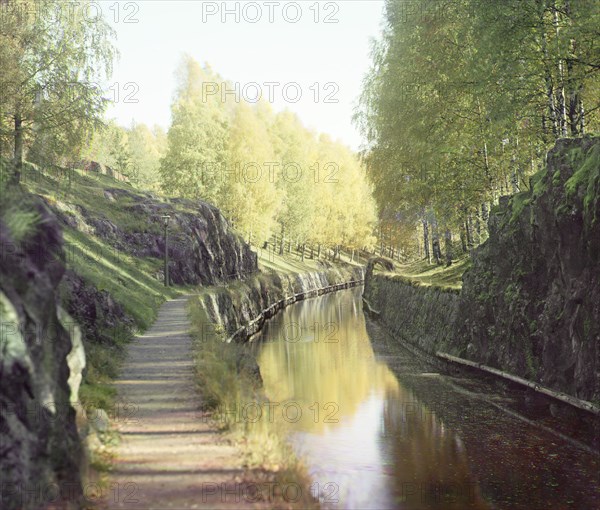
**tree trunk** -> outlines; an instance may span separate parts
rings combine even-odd
[[[483,202],[481,208],[481,212],[482,224],[483,230],[485,234],[485,238],[487,239],[489,232],[488,226],[489,224],[489,206],[487,202]]]
[[[473,249],[474,245],[472,233],[471,221],[470,217],[468,217],[465,222],[465,228],[467,245],[467,249],[470,255],[472,256]]]
[[[552,77],[552,74],[547,64],[544,67],[546,89],[546,93],[548,104],[549,119],[551,123],[553,137],[557,138],[559,132],[556,111],[556,102],[554,93],[554,89]],[[544,28],[542,25],[542,49],[544,57],[544,61],[548,63],[549,59],[547,45],[547,36]]]
[[[429,246],[429,236],[428,223],[426,218],[422,218],[423,231],[424,251],[425,257],[430,265],[431,262],[431,254]]]
[[[23,131],[22,118],[20,113],[16,113],[14,117],[14,143],[13,166],[12,182],[16,184],[20,183],[23,166]]]
[[[467,243],[466,233],[465,226],[463,223],[460,228],[460,237],[461,243],[462,253],[467,253],[468,248]]]
[[[281,231],[281,237],[279,251],[279,255],[282,256],[284,251],[284,239],[285,229],[284,224],[282,224]]]
[[[569,95],[568,116],[570,132],[572,136],[578,136],[580,133],[580,118],[579,120],[582,87],[580,81],[578,84],[574,77],[574,61],[570,56],[566,59],[567,73],[567,79]],[[576,49],[576,44],[575,39],[571,38],[569,42],[569,55],[575,55]],[[568,18],[571,19],[571,8],[569,0],[565,1],[565,12]]]
[[[441,254],[439,234],[437,220],[434,215],[434,218],[431,223],[432,241],[432,250],[434,259],[436,264],[441,264]]]
[[[451,231],[447,228],[446,227],[445,234],[445,247],[446,265],[447,267],[451,266],[453,258],[452,257],[452,235]]]
[[[563,59],[560,56],[560,33],[558,13],[558,9],[556,6],[556,2],[553,2],[553,19],[556,36],[556,42],[558,58],[558,71],[560,86],[558,93],[558,101],[559,119],[560,133],[562,137],[567,137],[567,131],[566,98],[565,95]]]
[[[484,227],[485,225],[486,227],[489,220],[489,207],[487,202],[483,202],[481,208],[482,219],[484,223]]]

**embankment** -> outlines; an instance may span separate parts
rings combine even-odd
[[[510,197],[503,197],[491,213],[489,224],[490,238],[474,252],[472,267],[464,274],[462,292],[417,285],[404,278],[386,273],[376,273],[366,279],[365,298],[389,329],[406,340],[431,353],[441,351],[521,377],[540,385],[598,405],[600,401],[600,137],[586,137],[582,139],[562,139],[548,154],[545,168],[531,178],[530,189]]]
[[[216,208],[200,201],[162,199],[100,175],[95,179],[75,173],[66,178],[47,176],[30,165],[21,186],[8,189],[1,187],[0,222],[0,430],[1,508],[38,509],[53,501],[57,507],[81,507],[82,485],[87,481],[89,460],[96,461],[91,445],[97,436],[85,414],[98,408],[111,409],[111,380],[116,374],[124,345],[136,330],[143,330],[151,324],[161,302],[186,290],[182,287],[222,283],[257,271],[257,257]],[[165,250],[163,217],[169,215],[169,246],[171,282],[179,287],[164,288],[162,268]]]
[[[453,350],[455,337],[454,327],[459,305],[459,291],[455,289],[448,289],[431,286],[425,286],[402,276],[388,272],[369,275],[364,294],[366,308],[383,322],[391,333],[416,346],[431,355],[440,350]]]
[[[241,282],[236,282],[226,287],[216,287],[210,292],[200,295],[197,299],[197,304],[203,308],[211,322],[210,328],[217,327],[229,341],[244,342],[261,329],[264,321],[272,317],[281,309],[297,301],[361,283],[364,277],[363,267],[353,266],[333,266],[324,264],[323,270],[299,274],[261,273]]]

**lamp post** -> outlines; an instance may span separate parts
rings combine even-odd
[[[169,286],[168,262],[169,261],[168,256],[168,226],[170,215],[164,215],[160,217],[162,218],[164,222],[165,234],[164,232],[165,244],[164,267],[164,282],[165,288]]]

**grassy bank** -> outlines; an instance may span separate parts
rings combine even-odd
[[[245,465],[250,471],[250,478],[266,478],[266,482],[273,482],[280,487],[291,485],[303,487],[299,501],[287,501],[283,494],[275,494],[275,501],[271,502],[278,508],[278,502],[288,508],[309,509],[319,509],[319,504],[309,493],[310,480],[305,468],[295,455],[285,438],[285,431],[275,423],[270,423],[263,418],[256,421],[245,419],[243,410],[260,406],[266,400],[261,391],[260,382],[254,374],[244,366],[244,360],[250,355],[247,346],[233,343],[225,345],[226,333],[211,321],[200,302],[202,295],[189,301],[189,311],[193,329],[193,347],[196,369],[196,378],[206,414],[243,452]],[[214,289],[206,288],[202,293],[212,293]]]
[[[259,292],[272,297],[278,297],[281,292],[281,277],[318,271],[327,272],[326,264],[310,259],[303,261],[291,256],[280,257],[276,255],[267,259],[259,257],[262,273],[245,282],[235,282],[225,287],[204,288],[202,293],[190,300],[189,311],[192,323],[196,377],[205,407],[205,411],[214,421],[244,452],[246,466],[254,473],[266,473],[279,485],[296,484],[303,488],[300,501],[285,501],[281,495],[281,503],[294,508],[319,508],[319,503],[308,491],[311,482],[305,467],[297,457],[288,443],[285,424],[271,419],[267,412],[262,412],[259,419],[255,419],[254,411],[259,408],[264,411],[268,402],[262,390],[255,363],[247,345],[234,343],[224,343],[231,332],[227,332],[208,315],[204,304],[227,294],[236,310],[240,311],[245,301],[252,295],[255,300]]]
[[[97,218],[105,218],[124,231],[141,231],[153,227],[142,214],[133,214],[127,196],[116,200],[105,192],[108,188],[136,191],[131,185],[101,174],[86,173],[81,170],[59,168],[43,169],[26,162],[21,183],[23,189],[42,198],[56,214],[68,219],[69,225],[62,224],[66,268],[83,280],[90,297],[82,300],[72,295],[72,289],[63,281],[60,286],[61,302],[64,307],[98,307],[91,302],[94,296],[102,296],[123,310],[128,321],[105,320],[100,309],[92,313],[93,323],[80,325],[84,328],[83,342],[86,354],[86,366],[79,396],[82,404],[89,412],[98,407],[109,411],[113,408],[115,392],[111,382],[118,373],[127,342],[136,334],[142,332],[152,324],[162,303],[186,290],[179,288],[166,288],[157,276],[162,268],[162,261],[155,258],[139,258],[123,252],[110,245],[107,241],[93,234],[81,211],[87,211]]]
[[[471,260],[469,256],[464,256],[456,260],[451,266],[430,264],[425,260],[420,260],[407,264],[397,265],[394,273],[399,275],[424,286],[430,286],[443,288],[460,289],[462,286],[462,279],[463,273],[471,266]]]

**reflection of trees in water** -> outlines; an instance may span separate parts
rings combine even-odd
[[[322,407],[330,401],[338,405],[340,410],[332,417],[340,421],[354,416],[361,404],[374,394],[379,395],[384,403],[381,421],[381,455],[388,458],[394,480],[390,489],[401,508],[403,495],[410,508],[487,508],[481,499],[470,475],[466,456],[456,435],[445,429],[442,423],[406,389],[402,387],[387,365],[376,360],[367,331],[358,291],[320,297],[286,309],[279,318],[267,324],[261,335],[263,343],[258,345],[258,361],[268,397],[273,402],[297,402],[302,408],[302,419],[294,425],[294,429],[314,433],[337,427],[336,423],[325,423],[328,414]],[[319,418],[315,424],[315,413],[308,407],[318,401],[320,408]],[[335,324],[334,335],[325,325]],[[281,420],[281,412],[274,415]],[[455,498],[444,497],[447,493]],[[320,333],[315,330],[315,322]]]
[[[257,345],[258,359],[268,396],[275,402],[293,401],[301,404],[303,415],[293,429],[305,431],[304,439],[314,447],[313,461],[317,466],[324,455],[336,465],[336,476],[341,480],[347,475],[349,479],[346,489],[363,490],[351,469],[358,467],[336,441],[336,430],[344,437],[341,425],[323,423],[328,413],[322,407],[329,402],[337,403],[339,411],[332,417],[348,424],[359,411],[359,406],[374,396],[384,401],[382,413],[372,417],[380,420],[380,432],[374,447],[373,435],[361,436],[365,444],[355,444],[360,457],[369,448],[376,448],[384,465],[376,467],[390,477],[388,485],[396,500],[398,508],[421,509],[458,509],[489,508],[480,494],[480,489],[501,508],[597,508],[597,460],[576,450],[553,444],[554,436],[543,437],[493,407],[465,397],[433,378],[411,375],[431,370],[409,353],[399,351],[396,340],[378,333],[378,327],[370,323],[367,332],[358,289],[309,300],[285,310],[279,317],[267,324],[261,336],[268,341]],[[401,383],[386,365],[375,360],[370,334],[378,354],[391,356],[390,362],[399,375]],[[314,402],[319,402],[320,412],[317,424],[309,407]],[[334,335],[326,326],[335,324]],[[340,481],[340,495],[345,492]],[[274,416],[281,418],[281,412],[276,411]]]
[[[490,508],[481,497],[477,484],[470,471],[465,449],[459,437],[438,420],[433,412],[415,398],[414,394],[400,385],[398,390],[386,396],[383,414],[382,449],[389,458],[395,479],[395,495],[399,503],[404,502],[408,508],[442,509]]]
[[[302,408],[302,417],[299,428],[306,431],[318,431],[330,426],[332,422],[324,423],[326,417],[340,421],[345,417],[352,417],[359,406],[371,392],[397,391],[398,382],[387,366],[375,360],[366,330],[357,288],[354,292],[344,292],[329,296],[323,296],[286,309],[279,318],[269,322],[260,337],[266,341],[259,346],[258,361],[268,397],[273,402],[297,402]],[[320,416],[315,420],[315,411],[307,409],[315,402],[320,405]],[[326,411],[322,408],[328,403],[334,403],[337,408],[330,406]]]

